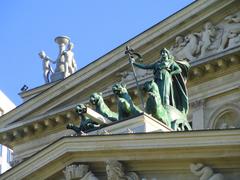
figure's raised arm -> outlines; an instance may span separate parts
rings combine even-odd
[[[142,64],[134,62],[133,61],[133,65],[139,68],[144,69],[154,69],[155,63],[149,64]]]

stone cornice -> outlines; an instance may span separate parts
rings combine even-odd
[[[137,134],[121,135],[90,136],[72,137],[65,137],[50,145],[34,155],[0,176],[0,179],[23,179],[38,174],[43,179],[49,177],[66,166],[76,161],[79,162],[89,162],[104,161],[108,159],[117,158],[117,160],[124,161],[124,160],[131,161],[138,159],[139,161],[148,160],[168,161],[171,160],[181,161],[182,160],[191,162],[200,159],[204,160],[225,158],[226,159],[240,159],[240,132],[239,128],[234,130],[222,130],[202,131],[182,132],[160,133]],[[53,168],[53,170],[46,173],[46,168]],[[182,155],[178,155],[180,151]]]
[[[41,86],[31,89],[30,89],[26,91],[21,92],[17,95],[20,95],[23,100],[25,101],[32,98],[37,95],[51,87],[56,84],[56,82],[52,82],[54,83],[45,84]]]
[[[9,147],[9,148],[13,148],[16,144],[20,143],[21,144],[27,141],[38,138],[47,136],[47,135],[55,133],[60,131],[66,129],[66,125],[70,122],[80,123],[79,122],[79,118],[75,112],[74,113],[73,109],[68,109],[70,110],[58,113],[51,115],[47,114],[49,115],[42,116],[23,122],[19,122],[7,127],[8,128],[2,128],[0,131],[0,138],[1,144],[3,144]]]
[[[192,68],[190,70],[189,76],[189,81],[188,86],[192,86],[196,84],[195,82],[200,83],[206,81],[208,81],[214,78],[219,77],[232,72],[239,71],[240,59],[240,46],[235,47],[222,52],[213,54],[213,55],[197,60],[191,63]]]

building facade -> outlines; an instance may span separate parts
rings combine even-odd
[[[107,180],[121,179],[163,180],[167,179],[192,180],[202,179],[219,180],[225,179],[234,180],[240,179],[240,92],[240,8],[240,2],[236,0],[204,0],[195,2],[118,47],[99,59],[65,79],[47,84],[21,93],[22,98],[26,100],[22,105],[0,118],[0,138],[2,143],[13,149],[15,166],[9,171],[0,176],[0,179],[95,179]],[[108,125],[81,136],[75,136],[73,131],[65,128],[68,123],[79,124],[79,118],[75,111],[75,107],[80,103],[88,104],[90,95],[95,92],[102,92],[104,100],[111,110],[117,111],[116,100],[112,91],[112,85],[117,82],[126,84],[130,95],[135,103],[140,107],[140,102],[133,74],[125,51],[127,44],[142,55],[145,64],[153,63],[159,58],[161,49],[166,47],[176,59],[188,59],[191,65],[187,84],[190,104],[190,111],[188,115],[188,120],[192,125],[193,131],[175,131],[158,128],[164,126],[145,113],[140,116]],[[137,69],[136,74],[140,84],[153,79],[153,72]],[[87,112],[89,116],[100,121],[100,117]]]
[[[0,174],[4,173],[6,171],[11,167],[10,163],[12,159],[12,150],[3,145],[0,144]],[[0,92],[0,116],[1,116],[8,112],[16,107],[12,101],[1,91]]]

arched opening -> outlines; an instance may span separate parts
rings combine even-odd
[[[223,129],[236,128],[240,128],[240,113],[239,108],[235,105],[225,105],[224,107],[220,108],[214,113],[211,119],[213,120],[210,126],[210,128],[215,129]]]

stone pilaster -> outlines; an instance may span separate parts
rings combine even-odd
[[[192,117],[193,115],[192,126],[193,130],[204,129],[204,105],[205,101],[203,98],[202,100],[198,100],[191,103],[190,105],[192,109]]]

